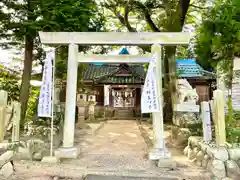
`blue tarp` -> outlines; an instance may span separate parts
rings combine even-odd
[[[177,59],[176,62],[177,66],[179,64],[196,64],[197,66],[196,60],[194,59]]]

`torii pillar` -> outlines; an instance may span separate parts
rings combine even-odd
[[[158,92],[161,110],[161,112],[153,113],[153,127],[155,135],[154,149],[149,154],[149,159],[154,160],[159,160],[159,162],[163,162],[170,157],[164,142],[163,129],[162,103],[163,99],[162,92],[162,83],[161,50],[161,45],[170,45],[174,46],[179,45],[188,45],[191,36],[190,33],[134,33],[108,32],[39,32],[40,37],[42,44],[50,44],[57,45],[62,44],[70,46],[69,47],[67,75],[66,103],[65,108],[63,143],[62,147],[55,151],[55,156],[62,158],[76,158],[80,152],[78,148],[74,146],[75,115],[77,80],[78,63],[102,62],[103,63],[147,63],[151,59],[151,55],[144,55],[140,56],[130,55],[126,56],[86,55],[82,55],[78,53],[78,45],[148,45],[159,44],[153,46],[152,53],[156,52],[158,53],[157,68],[157,72]]]

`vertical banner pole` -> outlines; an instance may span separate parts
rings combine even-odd
[[[55,55],[56,57],[55,53],[56,53],[54,49],[54,56],[52,60],[52,66],[53,64],[52,69],[53,69],[52,74],[52,104],[51,119],[51,138],[50,151],[50,155],[52,158],[53,154],[53,138],[54,122],[54,108],[55,92]]]
[[[169,158],[171,155],[167,149],[165,145],[164,135],[163,114],[163,102],[162,79],[162,58],[161,60],[162,55],[161,46],[158,44],[153,44],[151,50],[152,56],[148,69],[144,84],[143,91],[141,98],[141,109],[142,113],[152,113],[153,121],[152,121],[154,133],[154,148],[153,150],[149,152],[149,159],[152,160],[158,160],[164,158]]]

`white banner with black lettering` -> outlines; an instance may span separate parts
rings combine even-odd
[[[157,55],[158,57],[157,53],[155,53],[150,61],[146,76],[145,81],[143,88],[141,99],[141,112],[144,113],[160,112],[159,97],[158,99],[157,90],[156,71],[156,67]]]
[[[55,57],[55,51],[53,50],[49,52],[47,52],[46,59],[44,66],[41,89],[40,88],[40,93],[38,105],[38,116],[41,117],[52,117],[52,89],[53,71],[53,61]]]
[[[110,85],[104,85],[104,106],[110,105],[109,104],[109,91]]]

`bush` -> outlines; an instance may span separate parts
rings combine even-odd
[[[3,90],[7,92],[8,94],[8,100],[9,102],[14,101],[19,101],[20,88],[20,84],[18,83],[19,79],[15,73],[5,70],[5,69],[1,64],[0,66],[0,90]]]
[[[40,88],[38,87],[32,87],[34,86],[30,87],[30,95],[28,103],[28,105],[26,113],[26,118],[24,122],[26,123],[27,122],[31,121],[35,116],[37,117],[38,100],[38,99],[40,91]]]

